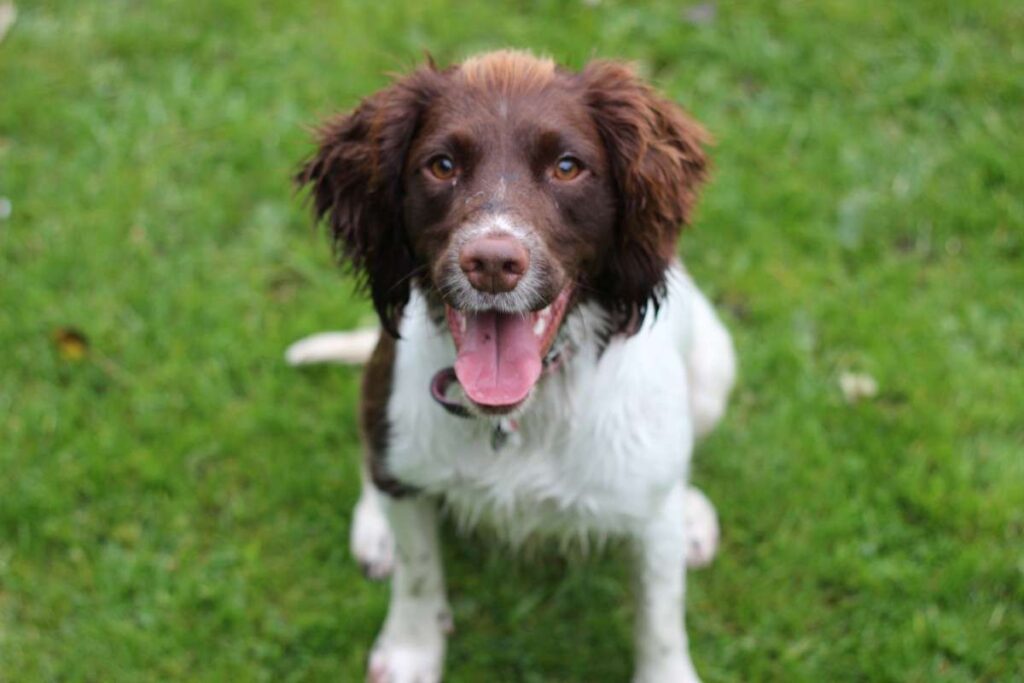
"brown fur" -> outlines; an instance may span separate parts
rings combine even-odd
[[[699,187],[707,178],[707,157],[701,146],[710,142],[710,136],[678,106],[657,94],[627,67],[616,62],[596,61],[587,66],[581,74],[585,87],[585,101],[592,112],[610,156],[620,200],[620,223],[617,242],[606,268],[594,285],[610,306],[620,308],[629,317],[630,309],[643,312],[648,301],[656,301],[663,286],[665,269],[676,255],[676,244],[682,225],[689,223]]]
[[[316,133],[318,150],[302,167],[296,178],[297,184],[311,186],[315,216],[329,225],[336,251],[364,279],[384,327],[397,337],[397,321],[409,294],[410,280],[418,268],[401,221],[402,175],[406,153],[428,103],[440,90],[444,78],[430,66],[419,70],[364,100],[352,113],[331,118]]]
[[[494,92],[510,93],[537,90],[551,83],[555,79],[556,69],[553,60],[537,58],[525,52],[512,50],[501,50],[471,57],[464,61],[455,72],[456,76],[471,86]]]
[[[487,212],[511,215],[535,232],[541,247],[531,258],[541,277],[534,309],[548,305],[566,286],[575,285],[578,300],[595,299],[609,311],[618,331],[635,332],[651,301],[657,307],[682,225],[690,222],[699,187],[707,177],[706,132],[674,103],[658,95],[626,66],[611,61],[594,61],[577,75],[522,52],[502,51],[473,57],[442,71],[430,63],[362,101],[353,112],[329,120],[317,133],[317,150],[297,174],[297,183],[310,186],[315,216],[329,225],[338,254],[362,276],[386,331],[368,366],[363,386],[362,425],[374,480],[380,489],[399,495],[407,490],[387,474],[388,423],[386,414],[399,320],[414,280],[424,289],[443,328],[443,301],[450,284],[462,276],[453,257],[452,235]],[[553,182],[549,172],[567,150],[582,161],[585,171],[572,182]],[[456,160],[463,172],[453,180],[441,181],[429,175],[430,161],[443,153]]]
[[[415,491],[395,479],[389,472],[387,466],[387,453],[390,436],[390,425],[387,414],[387,406],[391,392],[395,353],[395,339],[389,335],[383,334],[380,338],[370,359],[366,366],[362,380],[360,412],[360,424],[362,440],[365,446],[367,468],[376,487],[387,494],[398,497]]]
[[[460,205],[419,191],[421,158],[413,158],[429,138],[443,133],[460,141],[468,155],[512,154],[518,150],[500,147],[500,126],[534,126],[536,152],[544,157],[542,124],[562,125],[552,133],[578,132],[586,145],[601,147],[590,157],[595,180],[577,199],[569,195],[554,198],[563,215],[553,217],[529,186],[521,187],[513,208],[537,225],[545,240],[552,280],[546,296],[553,296],[566,278],[578,280],[583,298],[595,297],[625,323],[641,319],[648,302],[657,303],[682,224],[689,223],[699,186],[707,176],[707,159],[702,147],[710,136],[675,104],[657,94],[623,64],[596,60],[577,75],[557,68],[553,62],[516,51],[501,51],[469,58],[461,65],[441,71],[430,63],[363,101],[352,113],[328,121],[317,133],[319,149],[298,174],[298,183],[311,185],[315,214],[329,224],[339,254],[363,276],[385,328],[394,335],[414,277],[430,290],[444,274],[444,251],[453,224],[477,211],[494,210],[491,183],[504,182],[508,175],[494,174]],[[615,216],[605,220],[603,205],[614,206]],[[525,139],[519,130],[509,131],[509,139]],[[553,139],[550,154],[561,144]]]

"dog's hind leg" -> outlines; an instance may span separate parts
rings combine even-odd
[[[381,580],[391,575],[394,564],[395,550],[394,537],[383,508],[383,494],[374,486],[365,463],[361,467],[361,494],[354,508],[350,534],[350,549],[368,579]]]
[[[391,574],[395,561],[395,548],[394,531],[387,518],[385,507],[388,493],[398,493],[401,486],[387,474],[386,459],[390,429],[387,413],[387,405],[390,395],[394,355],[394,338],[383,334],[376,343],[363,374],[360,407],[361,437],[365,451],[361,466],[362,490],[354,511],[351,538],[352,552],[369,578],[380,579]]]
[[[692,486],[687,486],[684,496],[684,523],[687,535],[686,566],[695,569],[706,567],[711,563],[717,553],[720,535],[719,524],[715,507],[701,490]]]
[[[689,380],[691,413],[696,438],[705,437],[724,415],[728,398],[736,377],[737,365],[736,356],[730,334],[718,317],[707,298],[699,291],[693,282],[689,280],[691,292],[691,335],[685,358]]]

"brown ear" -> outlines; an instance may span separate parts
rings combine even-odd
[[[599,61],[588,65],[580,75],[585,87],[585,100],[606,147],[620,201],[616,248],[595,285],[607,305],[621,317],[624,329],[638,327],[649,303],[657,307],[664,290],[666,270],[676,256],[677,241],[682,225],[688,223],[700,186],[707,177],[708,160],[702,146],[710,141],[709,134],[676,104],[658,95],[626,66],[615,62]]]
[[[406,155],[428,102],[435,95],[440,75],[430,64],[362,101],[353,112],[330,119],[316,131],[318,150],[302,166],[295,179],[299,186],[310,186],[315,217],[329,225],[336,252],[341,260],[349,262],[369,291],[384,328],[397,338],[398,322],[410,292],[410,282],[417,268],[402,220],[403,174]]]

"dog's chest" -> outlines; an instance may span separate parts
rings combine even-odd
[[[659,443],[651,443],[642,430],[631,429],[626,414],[615,420],[606,412],[606,420],[598,424],[589,414],[564,415],[555,411],[531,413],[521,420],[516,431],[495,439],[493,423],[480,420],[460,420],[444,415],[428,433],[408,433],[402,421],[393,425],[393,448],[389,449],[389,467],[399,479],[442,497],[460,522],[473,526],[480,524],[494,528],[516,542],[534,534],[574,535],[625,532],[649,516],[668,488],[684,476],[686,450],[678,430],[662,430]]]
[[[627,348],[609,349],[600,359],[581,357],[565,370],[542,381],[514,431],[495,437],[495,421],[450,416],[426,392],[432,372],[451,363],[451,351],[435,336],[416,337],[414,328],[398,348],[389,414],[391,436],[386,458],[389,472],[404,483],[441,496],[460,523],[489,526],[514,543],[534,535],[581,536],[627,532],[649,518],[671,486],[685,476],[692,438],[688,416],[685,372],[677,354],[670,349],[641,348],[662,344],[655,336]],[[656,360],[651,353],[669,351]]]

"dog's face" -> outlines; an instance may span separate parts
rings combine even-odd
[[[597,61],[577,75],[520,52],[500,52],[483,55],[446,70],[424,67],[364,101],[352,114],[330,121],[320,132],[320,149],[299,174],[300,183],[311,183],[317,215],[328,219],[340,251],[364,274],[384,326],[394,335],[412,280],[445,304],[447,322],[457,349],[456,373],[469,399],[486,412],[506,412],[524,402],[541,373],[543,360],[569,307],[581,299],[597,299],[623,327],[636,323],[650,301],[656,301],[698,186],[705,176],[704,132],[675,105],[655,94],[622,65]]]
[[[607,252],[612,242],[616,213],[615,192],[602,139],[577,90],[542,70],[502,88],[486,79],[502,75],[476,73],[464,66],[425,111],[422,126],[413,140],[406,162],[404,184],[404,222],[415,256],[428,266],[428,277],[450,306],[460,311],[497,311],[511,313],[538,310],[551,303],[563,289],[584,273],[594,272],[601,253]]]

